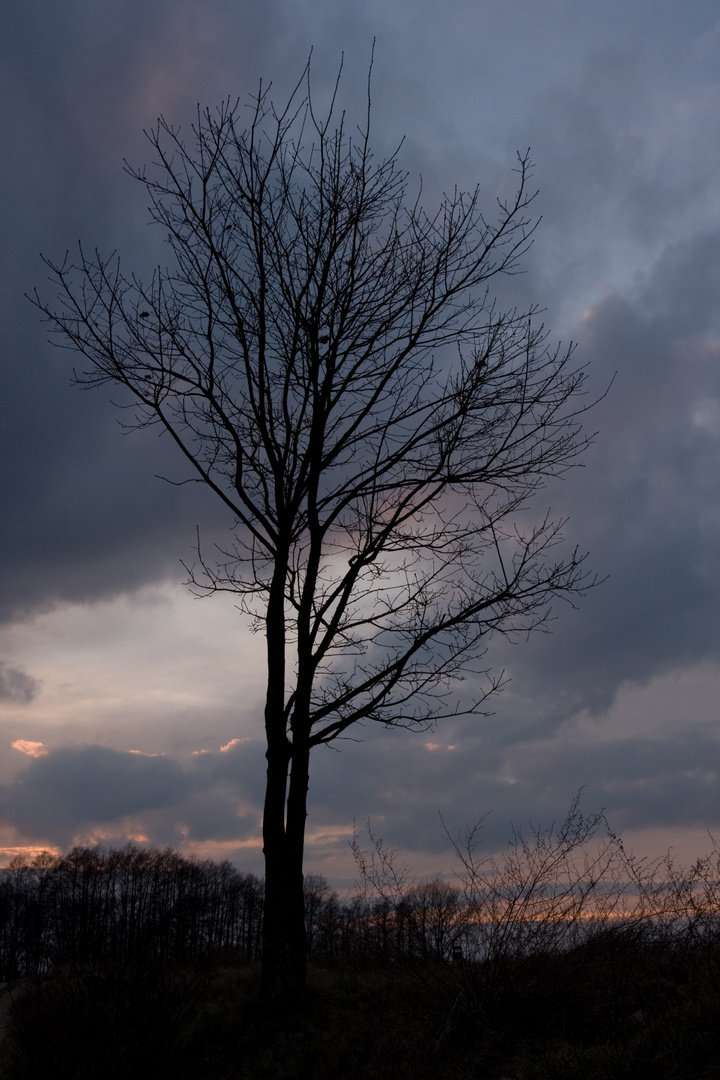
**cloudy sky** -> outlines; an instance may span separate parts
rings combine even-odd
[[[589,365],[593,393],[613,385],[588,422],[598,434],[582,468],[542,495],[536,511],[570,515],[568,532],[606,582],[573,609],[558,609],[552,635],[516,645],[492,644],[487,660],[511,678],[489,718],[445,723],[429,734],[359,730],[359,741],[315,752],[310,797],[308,865],[341,884],[353,875],[346,844],[354,823],[367,821],[421,873],[444,869],[451,863],[440,817],[453,829],[485,814],[487,845],[503,845],[511,822],[548,824],[562,816],[580,787],[587,810],[602,808],[639,853],[658,854],[671,844],[686,858],[708,847],[707,830],[720,834],[720,491],[720,18],[713,0],[372,0],[362,5],[350,0],[117,0],[36,0],[4,7],[2,17],[2,393],[0,397],[0,862],[17,850],[136,839],[233,859],[246,869],[260,870],[259,829],[264,772],[261,722],[263,641],[249,634],[230,598],[194,599],[184,586],[180,559],[191,559],[196,526],[208,537],[222,537],[231,524],[206,493],[161,482],[156,474],[179,475],[180,464],[152,432],[124,434],[111,391],[82,392],[71,384],[73,357],[46,345],[46,329],[22,293],[47,287],[39,252],[57,258],[78,243],[120,253],[128,270],[163,258],[140,188],[123,171],[123,160],[139,166],[152,156],[142,133],[161,115],[187,126],[196,107],[250,94],[262,76],[281,100],[313,47],[314,82],[322,98],[345,54],[343,93],[349,112],[360,106],[373,37],[377,40],[373,87],[375,148],[380,157],[405,137],[401,163],[422,178],[427,203],[447,189],[481,187],[489,205],[508,185],[517,152],[531,146],[542,222],[522,276],[503,287],[503,302],[540,304],[553,337],[578,341],[577,359]]]

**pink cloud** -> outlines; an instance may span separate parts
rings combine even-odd
[[[49,753],[47,746],[41,742],[31,741],[22,739],[18,739],[11,744],[13,748],[24,754],[33,758],[37,758],[45,756]]]

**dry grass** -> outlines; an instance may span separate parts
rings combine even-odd
[[[525,839],[517,832],[504,856],[482,857],[475,829],[454,846],[462,867],[461,890],[433,882],[409,886],[392,853],[376,840],[369,855],[357,849],[367,895],[355,912],[359,935],[341,960],[311,963],[308,992],[290,1008],[269,1008],[258,1000],[258,964],[174,963],[159,959],[120,964],[101,957],[22,980],[22,990],[14,993],[2,1055],[3,1076],[11,1080],[111,1080],[145,1074],[179,1080],[577,1080],[720,1080],[720,851],[683,870],[668,859],[651,865],[626,853],[618,837],[601,831],[602,815],[584,819],[575,803],[562,826]],[[465,959],[448,961],[459,945]],[[327,911],[340,911],[331,897]]]
[[[5,1049],[5,1075],[12,1080],[127,1077],[138,1071],[179,1080],[391,1080],[501,1080],[643,1080],[710,1080],[720,1076],[720,942],[710,941],[688,948],[607,934],[567,954],[506,959],[489,972],[487,963],[442,964],[434,961],[313,967],[307,996],[291,1010],[273,1012],[257,1002],[258,971],[253,965],[212,972],[79,972],[41,978],[18,1000]]]

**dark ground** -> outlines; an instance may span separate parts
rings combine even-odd
[[[313,966],[307,997],[289,1007],[270,1009],[257,1003],[258,966],[176,968],[147,965],[130,969],[84,968],[23,980],[5,991],[4,1001],[12,997],[2,1055],[3,1075],[12,1080],[123,1079],[137,1074],[176,1080],[331,1080],[502,1080],[720,1080],[720,943],[717,939],[666,944],[644,941],[620,932],[601,935],[573,952],[473,964],[407,960],[393,964],[363,961]]]

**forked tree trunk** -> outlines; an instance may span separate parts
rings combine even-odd
[[[307,935],[305,915],[304,879],[303,870],[305,829],[307,814],[307,797],[309,781],[309,747],[303,734],[294,738],[286,821],[286,846],[289,871],[289,892],[287,900],[288,928],[288,949],[292,977],[304,988],[307,975]]]
[[[309,758],[308,752],[293,755],[289,763],[287,755],[274,755],[269,748],[263,830],[265,865],[265,899],[264,903],[261,990],[263,997],[273,1000],[288,1000],[302,995],[306,985],[306,938],[303,878],[303,857]],[[288,778],[288,765],[292,772]]]
[[[267,774],[263,821],[263,846],[265,861],[265,899],[264,904],[261,991],[265,998],[275,1000],[292,997],[302,993],[306,982],[306,941],[303,882],[303,855],[309,769],[309,747],[306,731],[293,732],[293,742],[288,739],[285,709],[285,651],[286,637],[284,595],[287,552],[279,551],[266,616],[268,675],[265,715]]]

